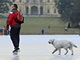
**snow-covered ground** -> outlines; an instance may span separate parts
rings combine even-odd
[[[78,35],[21,35],[20,39],[21,37],[20,46],[20,53],[17,55],[13,55],[12,53],[13,49],[13,46],[9,36],[0,36],[0,60],[80,60],[80,36]],[[74,54],[72,57],[70,49],[67,55],[64,55],[65,51],[66,52],[63,48],[62,51],[61,55],[58,55],[58,52],[57,52],[53,54],[52,53],[53,49],[54,51],[54,47],[53,46],[48,44],[49,39],[65,40],[70,40],[71,41],[79,47],[77,48],[73,48],[74,50]]]

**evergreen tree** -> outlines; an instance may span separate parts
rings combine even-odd
[[[73,26],[75,27],[79,27],[80,17],[80,0],[73,0],[74,6],[74,10],[71,17],[71,21]]]
[[[80,0],[58,0],[56,5],[58,9],[59,14],[60,14],[63,21],[68,21],[72,23],[70,24],[74,27],[79,27],[80,17]],[[56,3],[56,0],[55,1]]]
[[[65,21],[70,20],[71,15],[72,15],[74,5],[73,7],[73,0],[59,0],[57,4],[58,11],[61,16],[61,18]]]
[[[7,13],[9,10],[9,6],[13,3],[9,0],[0,0],[0,13]]]

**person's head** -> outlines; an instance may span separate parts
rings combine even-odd
[[[18,8],[17,4],[13,4],[12,7],[12,9],[17,9]]]

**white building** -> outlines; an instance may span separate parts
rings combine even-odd
[[[15,3],[18,4],[18,10],[25,15],[29,16],[32,15],[40,15],[53,16],[59,16],[59,14],[57,8],[56,8],[54,0],[16,0],[14,3],[14,0],[12,0],[14,4]]]

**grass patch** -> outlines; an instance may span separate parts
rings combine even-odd
[[[45,34],[76,34],[80,33],[77,31],[80,31],[76,28],[71,28],[67,30],[69,31],[65,31],[64,28],[66,25],[67,27],[67,23],[63,23],[60,18],[48,17],[27,17],[26,16],[25,21],[23,25],[22,23],[21,34],[41,34],[41,29],[44,28],[45,30]],[[7,18],[4,18],[0,19],[0,27],[3,27],[5,25]],[[51,26],[50,27],[50,28],[47,27]]]

